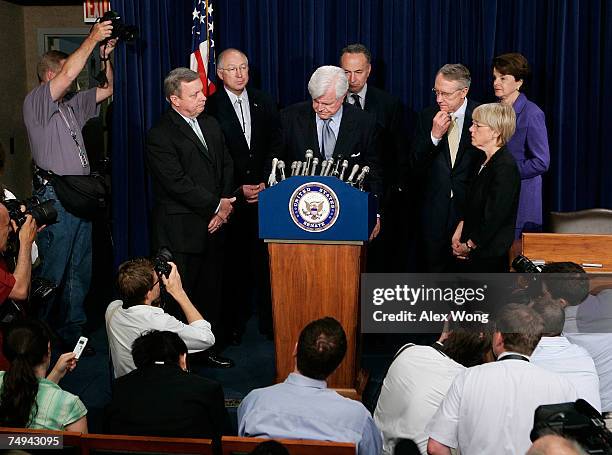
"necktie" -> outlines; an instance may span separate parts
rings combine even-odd
[[[362,104],[361,106],[360,96],[357,94],[351,94],[351,98],[354,100],[354,104],[355,106],[361,108],[359,109],[363,109]]]
[[[198,124],[197,123],[197,119],[190,119],[190,125],[192,129],[207,151],[207,145],[200,128]]]
[[[457,124],[456,117],[453,116],[451,121],[447,135],[448,139],[449,148],[450,156],[451,168],[454,167],[458,150],[459,144],[459,129]]]
[[[335,145],[336,139],[335,135],[331,127],[332,118],[323,121],[324,123],[322,133],[322,153],[326,159],[332,158]]]
[[[242,100],[241,98],[237,98],[236,102],[238,105],[240,109],[240,113],[242,122],[241,124],[243,133],[246,133],[246,126],[242,104]]]

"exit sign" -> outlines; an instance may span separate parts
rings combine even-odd
[[[83,4],[84,18],[84,23],[93,23],[106,12],[111,9],[110,4],[110,0],[84,0]]]

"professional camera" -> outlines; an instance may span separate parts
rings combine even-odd
[[[533,428],[530,435],[532,442],[545,434],[555,433],[575,440],[590,454],[605,454],[612,455],[612,432],[606,428],[603,418],[589,403],[582,399],[579,399],[575,402],[539,406],[535,411]]]
[[[542,270],[542,268],[538,266],[525,256],[519,254],[512,262],[512,266],[515,271],[519,273],[540,273]]]
[[[39,227],[53,224],[57,222],[57,212],[54,206],[55,201],[51,199],[46,201],[42,202],[35,196],[22,201],[20,201],[15,199],[5,200],[4,204],[8,210],[10,219],[16,222],[18,229],[22,226],[26,220],[26,215],[30,214]],[[22,211],[22,206],[25,206],[25,211]]]
[[[156,273],[161,280],[162,275],[166,276],[168,279],[172,269],[170,263],[168,262],[173,261],[173,255],[167,247],[160,247],[153,260],[153,266]]]
[[[117,12],[113,11],[108,11],[98,20],[101,22],[107,21],[111,21],[113,27],[111,36],[107,39],[113,39],[118,38],[126,42],[130,42],[134,40],[138,37],[139,32],[137,27],[132,25],[125,25],[121,17]]]

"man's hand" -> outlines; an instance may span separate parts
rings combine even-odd
[[[444,111],[440,111],[434,116],[433,120],[431,133],[433,137],[437,139],[441,139],[447,131],[450,125],[450,115]]]
[[[58,384],[61,379],[67,374],[65,373],[72,372],[76,367],[77,363],[76,354],[73,352],[69,352],[61,355],[58,359],[53,369],[47,377],[47,379]]]
[[[112,21],[108,20],[110,21],[99,22],[94,25],[91,30],[89,34],[89,38],[90,38],[96,42],[100,42],[110,37],[112,33],[113,26],[112,25]]]
[[[251,204],[258,202],[258,193],[265,189],[265,183],[262,182],[258,185],[243,185],[241,188],[244,196],[247,202]]]
[[[109,59],[111,54],[115,48],[118,40],[116,38],[108,41],[103,45],[100,46],[100,58],[103,60],[107,60]]]
[[[162,281],[165,285],[166,289],[171,296],[176,298],[179,295],[184,292],[180,275],[177,268],[176,264],[172,262],[168,262],[171,266],[171,271],[167,279],[165,275],[161,276]]]
[[[218,212],[214,215],[209,223],[208,228],[208,232],[212,234],[219,230],[222,226],[228,219],[233,210],[232,204],[236,201],[236,196],[231,198],[221,198]]]
[[[36,237],[37,231],[38,230],[36,222],[30,214],[26,215],[26,220],[19,231],[19,237],[20,245],[24,245],[27,244],[32,245]]]
[[[371,241],[377,237],[379,233],[381,228],[381,224],[380,217],[377,217],[376,225],[375,226],[370,236],[369,241]]]

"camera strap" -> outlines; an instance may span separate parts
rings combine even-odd
[[[72,138],[75,143],[81,164],[84,169],[89,166],[88,158],[86,153],[84,149],[79,142],[77,134],[70,124],[69,120],[66,116],[62,110],[62,106],[66,106],[61,101],[58,105],[58,111],[61,117],[64,121],[66,125],[68,131]],[[74,120],[75,126],[77,123],[76,118],[70,106],[67,106],[69,116],[71,116],[70,120]]]

